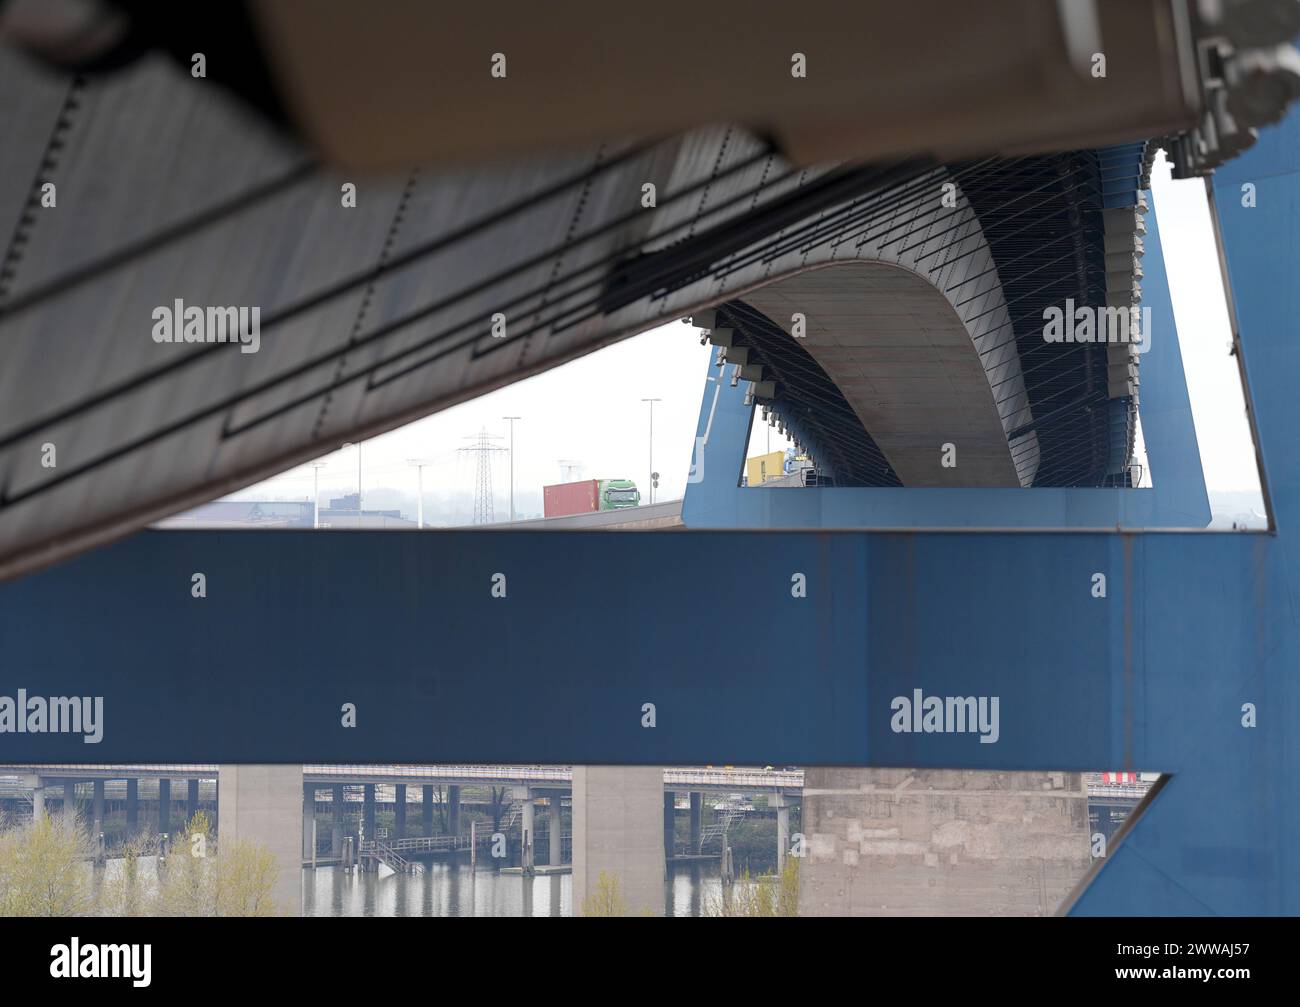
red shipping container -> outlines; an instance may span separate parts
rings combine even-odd
[[[582,481],[544,486],[544,513],[546,518],[595,512],[599,509],[599,480],[591,479]]]

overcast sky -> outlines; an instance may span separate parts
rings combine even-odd
[[[509,424],[502,418],[514,414],[514,475],[516,512],[520,517],[541,515],[541,486],[563,480],[562,460],[579,464],[572,478],[627,478],[635,480],[645,497],[650,469],[649,407],[642,398],[660,398],[654,406],[654,465],[661,475],[657,500],[682,497],[709,353],[692,327],[676,321],[560,367],[362,443],[361,478],[365,508],[398,508],[414,519],[417,478],[411,459],[428,459],[424,474],[426,524],[454,524],[472,521],[477,455],[467,450],[485,429],[497,447],[508,448]],[[1212,492],[1258,493],[1259,488],[1235,361],[1228,353],[1230,333],[1203,182],[1198,180],[1172,181],[1162,156],[1153,173],[1152,187],[1207,483]],[[307,464],[233,495],[232,499],[311,499],[314,469]],[[358,488],[356,447],[323,455],[320,482],[322,503]],[[504,449],[490,455],[495,517],[505,521],[509,507],[509,455]],[[750,455],[767,447],[767,428],[756,422]],[[772,431],[771,448],[784,449],[785,441]],[[1231,507],[1245,510],[1239,499]]]

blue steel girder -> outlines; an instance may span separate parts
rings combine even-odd
[[[152,532],[0,588],[0,653],[4,653],[3,693],[105,696],[105,736],[92,748],[75,735],[0,734],[0,761],[533,761],[591,763],[765,762],[929,767],[1159,770],[1173,775],[1073,905],[1075,913],[1299,913],[1300,751],[1290,733],[1300,720],[1295,585],[1300,563],[1300,458],[1288,442],[1296,423],[1300,346],[1294,278],[1300,270],[1300,119],[1293,115],[1217,179],[1218,211],[1257,435],[1269,485],[1275,533],[938,532],[432,533]],[[894,733],[889,702],[918,689],[928,696],[999,696],[999,736]],[[341,704],[357,704],[357,727],[340,727]],[[207,598],[191,597],[191,573],[207,575]],[[506,574],[505,597],[492,596],[493,574]],[[1096,572],[1107,575],[1106,597],[1093,597]],[[806,577],[807,597],[791,593],[794,574]],[[645,703],[655,704],[655,727],[643,727]],[[1255,205],[1242,205],[1240,187],[1254,185]],[[1257,727],[1243,726],[1244,705],[1254,706]]]
[[[1115,856],[1119,858],[1188,786],[1196,829],[1180,814],[1155,834],[1176,862],[1186,841],[1256,850],[1268,869],[1244,878],[1206,878],[1201,900],[1224,911],[1297,907],[1291,844],[1297,810],[1283,788],[1297,695],[1289,680],[1295,652],[1285,556],[1276,536],[1205,533],[687,532],[668,535],[589,533],[152,532],[0,588],[0,644],[6,657],[5,694],[105,696],[104,737],[92,747],[74,735],[0,735],[0,762],[256,761],[829,764],[929,767],[1161,770],[1176,776]],[[891,700],[920,688],[926,696],[999,696],[998,742],[982,744],[975,734],[902,734],[891,731]],[[1257,703],[1261,726],[1243,729],[1240,707]],[[761,646],[742,645],[744,625],[764,628]],[[357,727],[340,726],[342,704],[357,704]],[[190,577],[206,575],[207,598],[191,598]],[[1107,574],[1107,598],[1091,596],[1095,572]],[[506,574],[506,598],[492,597],[492,574]],[[807,598],[791,595],[796,572],[807,578]],[[655,728],[641,727],[645,703],[655,704]],[[1207,800],[1218,809],[1210,821],[1198,818]],[[1256,616],[1240,617],[1246,600],[1259,605]]]
[[[1235,620],[1232,603],[1246,584],[1251,599],[1282,590],[1270,536],[1233,534],[689,532],[659,535],[582,532],[427,532],[151,532],[1,588],[0,635],[12,683],[34,695],[105,695],[108,720],[104,740],[91,748],[77,736],[0,734],[0,745],[39,761],[319,761],[766,762],[940,767],[1181,770],[1205,734],[1183,728],[1207,690],[1217,679],[1233,698],[1259,673],[1244,653],[1264,662],[1279,646],[1278,628]],[[918,687],[931,695],[1000,695],[1002,724],[996,745],[965,737],[894,734],[889,727],[889,699]],[[778,640],[761,648],[738,647],[729,615],[739,609]],[[338,705],[353,700],[362,708],[357,729],[336,729]],[[640,728],[641,703],[656,703],[657,729]],[[205,574],[207,598],[191,598],[191,572]],[[1096,572],[1107,574],[1107,598],[1091,597]],[[506,598],[492,597],[493,574],[506,574]],[[807,598],[793,597],[795,573],[806,578]],[[623,571],[617,594],[610,591],[611,570]],[[1178,662],[1157,658],[1174,647]],[[86,599],[73,614],[67,599]]]

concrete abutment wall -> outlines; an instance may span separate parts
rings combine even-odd
[[[807,840],[807,854],[800,868],[800,916],[874,916],[1052,915],[1090,867],[1087,791],[1079,773],[827,768],[808,768],[805,775],[802,828]]]

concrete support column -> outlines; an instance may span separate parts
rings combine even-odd
[[[45,788],[45,781],[39,777],[35,777],[32,785],[33,803],[33,822],[41,821],[46,816]]]
[[[399,783],[395,788],[395,811],[394,838],[401,839],[405,837],[406,825],[406,816],[407,786]]]
[[[555,790],[550,793],[549,822],[549,865],[558,867],[563,864],[562,833],[562,791]]]
[[[602,872],[616,883],[626,911],[634,916],[646,911],[661,917],[665,910],[665,850],[663,844],[663,775],[660,767],[628,766],[574,767],[572,772],[573,902],[575,916],[583,912],[583,902],[597,893]]]
[[[777,810],[777,867],[778,873],[784,868],[790,844],[789,819],[789,799],[783,794],[779,792],[772,798],[771,805]]]
[[[364,784],[363,789],[363,801],[362,818],[364,834],[362,838],[366,841],[373,841],[376,837],[375,784]]]
[[[132,777],[126,781],[126,831],[128,839],[132,837],[138,832],[139,803],[138,796],[138,779]]]
[[[315,861],[315,834],[314,830],[315,814],[315,799],[316,793],[314,784],[304,784],[302,794],[302,824],[301,828],[302,844],[302,861]]]
[[[194,817],[199,811],[200,799],[200,781],[197,779],[191,779],[187,781],[187,823],[192,821]]]
[[[67,781],[63,785],[63,797],[62,812],[64,816],[70,819],[75,813],[75,794],[76,786],[75,782]]]
[[[702,829],[702,792],[690,792],[689,797],[690,806],[689,815],[689,852],[695,854],[700,852]]]
[[[672,791],[664,791],[663,798],[663,829],[665,854],[666,858],[671,858],[675,852],[675,810],[676,794]]]
[[[534,811],[533,794],[525,787],[522,806],[521,853],[521,867],[526,872],[531,872],[534,866],[535,833],[534,828]]]
[[[272,852],[278,872],[270,897],[279,912],[299,916],[302,910],[301,883],[301,853],[303,778],[302,765],[221,765],[219,779],[218,826],[220,843],[248,840]]]
[[[460,834],[460,803],[461,787],[457,785],[450,785],[447,790],[448,814],[448,834],[455,836]]]
[[[434,833],[434,822],[433,785],[424,785],[422,789],[422,798],[421,811],[423,835],[430,838]]]
[[[97,861],[102,861],[104,854],[102,839],[104,824],[105,781],[100,779],[93,781],[92,799],[91,830],[92,841],[95,846]]]
[[[335,857],[342,856],[344,825],[344,812],[345,806],[343,785],[335,785],[332,789],[331,797],[332,813],[331,842],[331,854]]]
[[[158,818],[158,830],[159,834],[170,833],[171,829],[170,818],[171,808],[170,779],[159,779]]]

